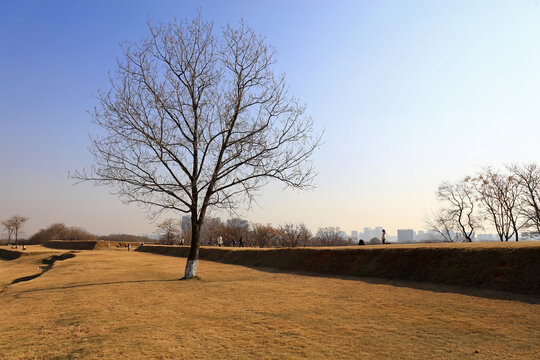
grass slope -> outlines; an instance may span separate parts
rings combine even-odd
[[[540,242],[494,243],[405,245],[321,248],[303,248],[261,249],[204,247],[200,249],[200,258],[225,263],[257,267],[269,267],[282,270],[312,272],[326,274],[375,277],[429,282],[483,288],[528,294],[540,294]],[[137,249],[139,251],[176,256],[187,256],[189,248],[154,245],[146,245]]]
[[[11,359],[260,359],[536,359],[540,349],[540,311],[537,298],[477,289],[476,296],[454,293],[447,287],[430,284],[416,284],[414,289],[410,283],[399,281],[374,282],[370,279],[321,277],[279,273],[201,260],[199,268],[200,280],[177,281],[185,265],[185,259],[117,249],[78,252],[75,257],[56,262],[51,269],[38,278],[10,285],[0,296],[0,359]],[[0,281],[7,283],[24,272],[30,273],[51,254],[35,253],[10,261],[0,261]]]

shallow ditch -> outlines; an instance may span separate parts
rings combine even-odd
[[[49,257],[42,259],[43,266],[38,267],[40,271],[39,273],[32,275],[21,277],[16,279],[11,282],[11,284],[14,284],[22,282],[29,281],[38,277],[42,275],[51,269],[56,261],[60,261],[72,258],[76,256],[73,252],[70,252],[59,255],[53,255]]]

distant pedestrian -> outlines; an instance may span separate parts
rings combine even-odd
[[[219,246],[220,248],[223,244],[223,241],[222,236],[218,236],[217,241],[218,248]]]
[[[128,247],[128,252],[132,251],[131,250],[131,244],[128,244],[127,249]]]
[[[243,243],[243,239],[244,238],[240,237],[239,242],[240,247],[244,247]]]
[[[386,232],[384,228],[382,231],[382,244],[385,244],[386,238]]]
[[[235,239],[233,239],[233,247],[236,247],[237,243]]]

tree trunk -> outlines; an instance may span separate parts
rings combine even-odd
[[[185,273],[184,278],[189,279],[195,277],[198,265],[199,247],[200,228],[196,218],[192,214],[192,235],[190,251],[188,257],[185,269]]]
[[[186,265],[184,277],[185,279],[189,279],[194,277],[196,276],[196,272],[198,265],[198,260],[191,260],[189,257],[186,264]]]

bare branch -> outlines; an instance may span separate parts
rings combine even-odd
[[[110,80],[110,88],[99,95],[99,104],[92,113],[94,122],[103,129],[102,135],[93,138],[91,151],[96,161],[91,169],[74,173],[73,178],[114,187],[115,191],[124,201],[142,204],[150,209],[171,210],[192,215],[192,235],[190,261],[198,258],[199,237],[207,210],[213,207],[234,210],[245,201],[251,202],[263,185],[274,179],[294,188],[308,188],[312,186],[315,173],[310,162],[311,156],[320,143],[320,135],[313,135],[313,122],[297,99],[288,94],[285,77],[274,75],[275,49],[243,23],[236,27],[226,26],[220,35],[215,35],[212,23],[205,21],[199,13],[194,19],[167,24],[149,25],[149,36],[138,43],[131,43],[123,46],[124,54]]]

